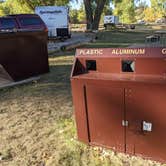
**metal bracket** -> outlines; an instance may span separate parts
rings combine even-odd
[[[127,120],[122,120],[122,126],[127,127],[129,124]]]
[[[150,122],[143,121],[143,129],[142,127],[143,131],[152,132],[152,123]]]

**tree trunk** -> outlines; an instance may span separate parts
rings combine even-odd
[[[97,0],[96,3],[97,8],[96,6],[95,11],[93,14],[92,4],[92,0],[84,0],[85,10],[86,14],[87,26],[87,30],[98,30],[99,26],[99,24],[101,16],[102,13],[105,5],[107,1],[108,0]]]
[[[85,9],[86,15],[87,26],[87,30],[92,30],[93,18],[93,13],[92,9],[91,0],[84,0]]]
[[[98,0],[97,3],[97,8],[96,6],[94,17],[92,29],[94,30],[98,30],[101,16],[102,13],[106,2],[106,0],[100,1],[102,0]]]

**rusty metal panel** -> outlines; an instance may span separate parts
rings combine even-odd
[[[129,122],[129,126],[126,129],[126,135],[127,153],[130,153],[136,155],[140,155],[148,158],[153,159],[160,161],[166,161],[166,140],[166,123],[165,119],[166,113],[165,111],[166,107],[166,101],[165,103],[166,95],[166,85],[157,84],[159,85],[149,84],[132,85],[130,86],[131,88],[126,89],[125,93],[126,95],[125,103],[126,109],[126,118]]]
[[[118,150],[124,152],[125,146],[125,141],[124,137],[125,133],[124,127],[122,126],[122,122],[124,119],[124,90],[121,88],[112,88],[108,86],[103,86],[101,83],[100,85],[88,84],[86,87],[87,101],[88,117],[89,123],[90,143],[93,144],[97,145],[101,145],[113,148],[114,150]]]
[[[86,101],[84,89],[84,85],[81,80],[77,80],[71,81],[72,90],[73,102],[75,110],[75,114],[76,120],[77,131],[78,139],[83,142],[89,143],[89,129],[87,116],[86,103],[85,103]]]
[[[5,33],[1,33],[0,36],[0,43],[1,47],[0,52],[0,63],[7,72],[12,78],[15,81],[17,81],[41,74],[45,73],[49,71],[48,61],[47,42],[47,32],[41,31],[36,31],[32,32],[21,32]]]

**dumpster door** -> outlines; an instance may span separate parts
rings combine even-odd
[[[87,108],[89,124],[90,142],[90,143],[94,145],[106,145],[111,148],[119,151],[124,152],[125,150],[125,129],[122,125],[122,121],[123,121],[125,116],[124,113],[124,92],[123,88],[112,87],[103,85],[92,85],[88,84],[86,87]]]
[[[125,100],[126,108],[126,119],[128,120],[129,124],[129,125],[126,129],[126,140],[127,150],[126,148],[127,153],[146,156],[145,157],[161,161],[166,160],[166,141],[162,141],[166,139],[166,122],[165,118],[166,112],[166,86],[164,85],[158,85],[152,84],[154,85],[136,86],[135,87],[128,89],[127,88],[125,92],[126,96]]]

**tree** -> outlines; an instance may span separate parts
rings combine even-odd
[[[85,19],[85,13],[84,8],[81,7],[80,9],[71,9],[70,12],[70,19],[71,23],[76,24],[81,23],[85,23],[86,22]]]
[[[147,3],[146,2],[146,1],[143,2],[142,0],[138,5],[135,10],[136,16],[136,20],[145,20],[145,11],[148,7]]]
[[[86,14],[87,26],[87,30],[98,30],[100,20],[101,16],[102,13],[105,5],[107,1],[108,0],[84,0],[85,10]]]
[[[162,18],[160,17],[166,17],[166,8],[165,10],[163,6],[165,2],[165,0],[151,0],[151,8],[153,9],[157,19],[157,17],[160,18],[158,17]]]
[[[115,7],[114,14],[120,16],[121,21],[124,23],[131,23],[135,22],[135,1],[133,0],[122,0],[124,1],[120,0],[122,1],[118,0],[120,1],[115,0],[114,3]]]
[[[103,12],[104,15],[112,15],[113,14],[113,10],[110,6],[110,2],[107,0],[107,1],[104,7]]]
[[[73,24],[78,24],[79,23],[78,16],[78,10],[76,9],[72,9],[74,10],[70,10],[70,22]]]
[[[16,0],[19,1],[21,3],[26,5],[33,10],[34,10],[36,6],[46,6],[51,5],[49,6],[54,5],[61,6],[65,5],[69,3],[69,0]]]
[[[78,19],[79,23],[85,23],[86,21],[86,17],[85,13],[84,4],[81,4],[81,6],[79,10],[78,11]]]
[[[0,4],[0,15],[16,14],[23,13],[32,13],[33,11],[26,6],[27,5],[21,4],[17,1],[19,0],[6,0],[5,2]]]
[[[2,3],[1,1],[0,6],[0,15],[14,14],[25,13],[33,13],[36,6],[49,5],[66,5],[68,4],[70,0],[6,0]]]
[[[149,7],[147,7],[144,11],[144,16],[145,14],[144,20],[150,22],[154,22],[155,21],[157,17],[153,8]]]
[[[165,1],[166,0],[151,0],[151,7],[147,7],[144,11],[143,13],[145,16],[145,20],[150,22],[154,22],[156,19],[164,17],[162,18],[166,18],[166,9],[164,9],[163,5]]]

